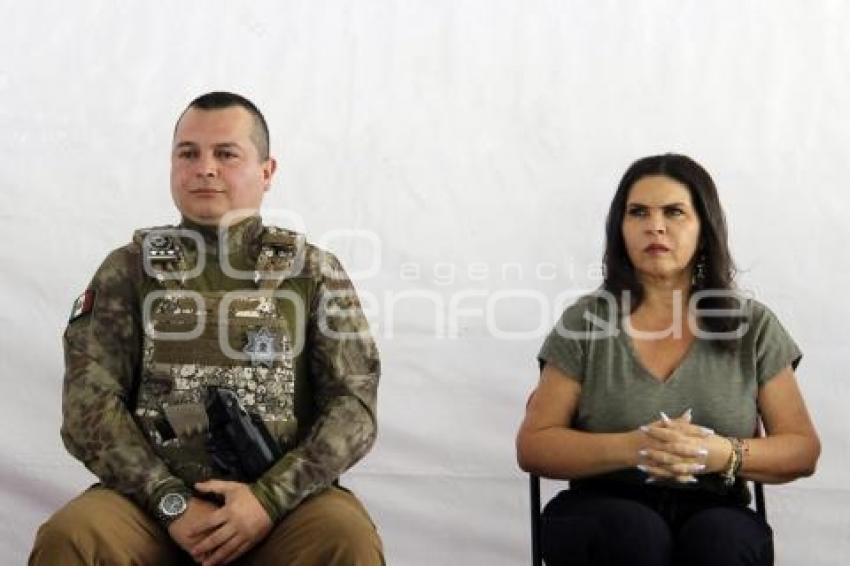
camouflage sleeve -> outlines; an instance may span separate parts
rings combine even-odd
[[[305,439],[293,450],[289,452],[251,487],[273,521],[279,520],[309,495],[328,486],[368,452],[375,440],[377,431],[376,412],[377,391],[380,369],[378,353],[354,287],[336,257],[326,252],[322,265],[322,272],[316,297],[311,308],[308,332],[311,371],[315,384],[315,395],[318,417]]]
[[[138,296],[138,283],[141,279],[141,265],[137,246],[131,245],[112,252],[102,264],[90,284],[88,293],[93,294],[92,305],[70,321],[64,335],[65,365],[62,405],[63,419],[61,435],[67,450],[97,476],[103,484],[129,497],[152,513],[159,494],[167,490],[183,488],[183,482],[171,474],[167,467],[155,454],[131,414],[137,371],[141,355],[141,330]]]

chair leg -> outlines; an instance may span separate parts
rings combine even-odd
[[[541,520],[540,497],[540,481],[538,476],[530,473],[529,478],[530,510],[531,520],[531,544],[532,566],[542,566],[542,557],[540,545],[540,526]]]
[[[759,516],[766,520],[766,509],[764,491],[763,484],[760,482],[754,482],[754,490],[756,507],[756,511]]]

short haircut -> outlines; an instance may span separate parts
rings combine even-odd
[[[175,125],[175,133],[180,120],[188,109],[193,108],[204,110],[224,109],[236,106],[243,108],[251,114],[254,124],[251,134],[251,138],[262,161],[268,160],[270,155],[270,138],[267,123],[263,115],[254,103],[239,94],[223,91],[213,91],[199,96],[190,102],[178,119]]]

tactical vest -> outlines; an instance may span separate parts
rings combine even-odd
[[[199,236],[177,226],[137,230],[133,240],[141,246],[144,271],[153,289],[144,295],[141,307],[144,330],[142,365],[134,415],[157,453],[188,485],[214,477],[228,478],[214,467],[207,450],[208,423],[205,412],[208,385],[233,389],[246,411],[259,415],[284,452],[295,443],[299,425],[295,409],[296,373],[307,371],[303,354],[311,294],[309,284],[287,288],[284,282],[299,275],[305,259],[305,241],[301,234],[266,226],[261,234],[259,254],[253,273],[242,273],[247,290],[193,291],[192,278],[201,275],[202,261],[226,261],[227,255],[206,256],[200,249]],[[194,239],[197,246],[186,245],[188,238]]]

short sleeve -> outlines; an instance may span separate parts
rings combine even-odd
[[[598,297],[591,295],[582,298],[567,308],[545,340],[538,355],[538,359],[541,369],[547,363],[552,364],[565,373],[576,379],[581,383],[585,380],[588,341],[595,335],[603,330],[608,321],[603,311],[608,311],[600,308],[601,301]],[[598,328],[601,322],[603,329]]]
[[[581,383],[583,379],[583,351],[579,342],[573,339],[563,337],[558,331],[557,324],[547,337],[538,355],[541,369],[548,363],[553,365],[568,375],[575,378]]]
[[[796,369],[802,357],[802,353],[793,339],[779,321],[775,314],[763,305],[754,302],[752,321],[755,334],[756,375],[759,386],[763,385],[782,370],[789,366]]]

